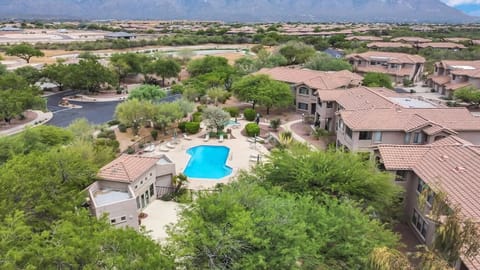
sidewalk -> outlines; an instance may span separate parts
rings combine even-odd
[[[303,119],[297,119],[299,120],[290,121],[280,126],[285,130],[291,131],[293,139],[301,143],[307,144],[312,150],[320,150],[313,145],[302,137],[293,131],[295,130],[292,129],[292,125],[303,122]]]
[[[0,137],[13,135],[21,132],[25,130],[27,126],[28,127],[31,127],[41,125],[46,123],[53,118],[53,113],[51,112],[44,112],[35,110],[31,110],[37,114],[37,117],[31,121],[17,126],[12,127],[12,128],[0,131]]]

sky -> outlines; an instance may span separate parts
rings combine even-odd
[[[454,7],[463,11],[468,14],[476,16],[480,16],[480,0],[441,0],[445,3],[450,6]]]

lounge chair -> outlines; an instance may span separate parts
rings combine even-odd
[[[255,142],[259,143],[263,143],[264,141],[264,139],[260,137],[256,136],[258,137],[250,137],[246,140],[248,140],[248,142],[255,143]]]
[[[192,138],[187,135],[188,134],[183,134],[183,138],[186,140],[191,140]]]
[[[210,138],[209,134],[208,133],[205,135],[204,142],[208,142]]]
[[[224,138],[223,134],[221,134],[219,139],[218,142],[221,143],[223,142]]]
[[[169,149],[174,149],[176,146],[170,142],[169,141],[166,145],[166,147],[171,148]]]
[[[171,150],[164,145],[160,145],[159,148],[160,151],[165,152],[169,152],[167,151]]]

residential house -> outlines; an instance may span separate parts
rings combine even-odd
[[[137,38],[136,37],[136,35],[131,33],[123,32],[114,32],[112,33],[107,34],[103,37],[106,39],[125,39],[129,40]]]
[[[449,60],[445,60],[440,62],[435,63],[434,70],[434,74],[428,77],[427,83],[434,91],[439,92],[442,96],[452,97],[455,90],[467,86],[472,86],[476,88],[480,88],[480,60],[470,61]]]
[[[382,37],[370,36],[349,36],[351,37],[346,37],[345,40],[352,41],[369,42],[383,41],[383,39]]]
[[[346,70],[338,71],[317,71],[313,70],[283,67],[278,67],[274,68],[263,68],[255,74],[264,74],[269,75],[272,79],[290,84],[293,93],[295,98],[294,103],[297,111],[310,115],[315,115],[317,107],[317,94],[319,91],[335,89],[344,89],[360,85],[363,78],[356,74]]]
[[[421,43],[417,45],[418,48],[422,48],[423,49],[427,48],[438,49],[445,49],[457,51],[458,50],[466,49],[466,47],[462,44],[455,43],[451,42],[429,42],[425,43]]]
[[[380,144],[393,144],[397,145],[408,144],[420,145],[427,144],[452,135],[456,135],[463,139],[471,141],[476,144],[480,144],[480,117],[475,117],[465,108],[452,108],[448,107],[442,108],[429,107],[419,103],[418,107],[413,107],[396,106],[395,108],[375,109],[359,111],[360,110],[343,110],[338,113],[336,130],[337,146],[342,146],[351,151],[371,151],[373,146]],[[411,102],[410,98],[402,101]]]
[[[385,52],[375,51],[369,51],[369,52],[347,55],[346,57],[352,65],[355,72],[362,74],[370,72],[377,72],[387,74],[391,77],[393,82],[398,83],[403,83],[404,78],[415,82],[421,80],[424,68],[425,59],[418,55],[413,55],[402,53]]]
[[[168,157],[164,155],[157,157],[149,157],[137,155],[128,155],[124,154],[108,164],[101,168],[97,175],[98,179],[95,183],[88,187],[89,203],[91,211],[97,218],[106,215],[111,224],[116,226],[123,227],[127,226],[135,229],[139,229],[139,215],[144,208],[149,205],[152,201],[161,196],[163,191],[162,187],[172,187],[172,179],[176,172],[175,165]]]
[[[395,48],[393,49],[404,48],[413,48],[413,46],[412,45],[407,43],[393,42],[373,42],[368,44],[367,43],[367,48],[372,49],[388,49]]]
[[[427,145],[379,145],[374,152],[374,156],[380,168],[392,173],[396,183],[405,189],[404,221],[411,227],[418,240],[430,246],[435,239],[436,225],[429,217],[432,206],[435,202],[434,196],[436,192],[441,192],[446,195],[450,208],[458,207],[462,216],[480,224],[480,181],[478,175],[480,175],[480,147],[455,136],[451,136]],[[456,265],[457,270],[480,270],[480,256],[471,257],[461,256],[461,260]],[[420,194],[427,197],[424,205],[419,203]]]
[[[399,37],[391,39],[391,41],[396,42],[400,42],[409,43],[413,45],[420,44],[420,43],[433,42],[431,41],[433,40],[424,38],[418,37]]]

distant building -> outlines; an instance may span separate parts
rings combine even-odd
[[[100,169],[99,173],[97,174],[98,180],[88,187],[89,201],[91,211],[97,218],[107,214],[108,219],[112,225],[123,227],[127,226],[135,229],[139,229],[139,215],[143,209],[156,199],[162,195],[162,188],[172,186],[172,179],[176,172],[174,163],[165,155],[157,157],[148,157],[136,155],[128,155],[124,154]]]
[[[480,88],[480,60],[473,61],[459,60],[445,60],[440,62],[435,63],[433,75],[429,76],[426,82],[435,91],[446,97],[452,97],[455,91],[455,90],[468,86],[472,86],[476,88]]]
[[[125,39],[129,40],[137,38],[136,37],[136,35],[131,33],[123,32],[114,32],[109,34],[108,34],[103,37],[106,39]]]
[[[387,74],[391,77],[393,82],[397,83],[403,83],[404,78],[415,82],[420,81],[424,68],[425,58],[418,55],[414,55],[403,53],[384,52],[376,51],[370,51],[365,53],[351,54],[346,56],[353,68],[355,72],[362,74],[362,75],[369,72],[375,72]]]
[[[19,32],[24,30],[21,28],[14,27],[10,26],[7,26],[0,28],[0,31],[13,32]]]

